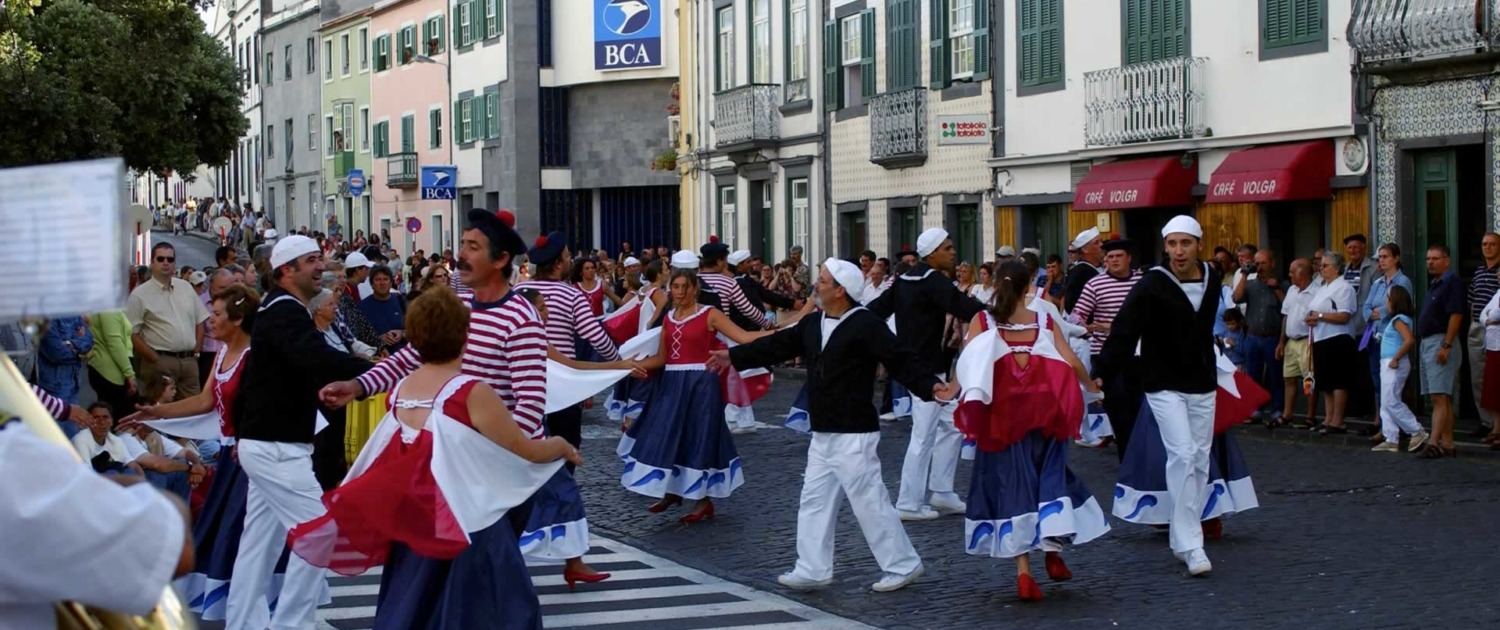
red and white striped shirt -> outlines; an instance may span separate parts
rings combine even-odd
[[[548,316],[545,326],[548,341],[562,354],[571,359],[577,359],[574,341],[576,335],[589,342],[606,361],[617,361],[619,357],[617,349],[600,322],[594,315],[585,294],[576,286],[560,280],[544,279],[536,279],[519,283],[516,288],[528,288],[541,292],[547,306]]]
[[[1122,279],[1106,273],[1100,273],[1087,281],[1078,300],[1068,318],[1072,322],[1085,326],[1091,323],[1112,323],[1129,293],[1140,279],[1141,275],[1138,271],[1132,271],[1129,277]],[[1098,354],[1108,336],[1108,332],[1090,334],[1090,343],[1091,353]]]
[[[509,409],[519,427],[533,439],[544,438],[543,419],[545,414],[547,354],[546,336],[537,312],[529,302],[511,293],[497,304],[474,303],[472,292],[459,295],[471,309],[468,342],[463,353],[462,372],[479,378],[492,387]],[[403,349],[382,361],[357,379],[366,393],[390,392],[399,380],[421,366],[420,356],[410,344]]]
[[[726,315],[732,315],[731,308],[738,311],[762,330],[771,326],[763,311],[755,308],[745,295],[735,280],[719,272],[700,271],[700,280],[720,296],[720,304]]]
[[[31,385],[32,390],[47,411],[54,419],[65,420],[69,418],[69,405],[64,401],[52,395],[39,387],[35,385]]]

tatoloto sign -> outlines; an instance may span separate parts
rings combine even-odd
[[[594,69],[602,71],[635,69],[660,67],[662,50],[662,19],[661,0],[594,0]]]
[[[990,140],[989,133],[989,121],[987,115],[939,115],[937,119],[939,130],[938,145],[988,144]]]

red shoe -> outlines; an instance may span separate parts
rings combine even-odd
[[[1018,596],[1021,601],[1026,602],[1036,602],[1043,600],[1043,593],[1039,586],[1030,574],[1023,574],[1018,576],[1017,583]]]
[[[674,506],[681,504],[682,500],[680,496],[669,495],[648,507],[648,512],[653,513],[660,513]]]
[[[601,582],[610,578],[612,574],[595,572],[593,573],[584,573],[565,570],[563,575],[568,587],[570,591],[574,590],[576,582],[582,582],[588,584]]]
[[[680,522],[684,524],[688,524],[706,520],[711,520],[714,516],[715,512],[713,503],[708,503],[706,508],[699,508],[680,518]]]
[[[1214,518],[1202,522],[1202,531],[1205,538],[1216,540],[1222,539],[1223,533],[1223,524],[1220,518]]]
[[[585,399],[582,404],[582,408],[585,410],[592,409],[592,399]]]
[[[1045,564],[1047,573],[1050,579],[1054,581],[1065,581],[1070,580],[1073,576],[1070,570],[1065,563],[1059,552],[1045,552]]]

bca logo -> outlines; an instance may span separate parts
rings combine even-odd
[[[621,36],[628,36],[639,32],[644,29],[650,24],[652,18],[651,7],[640,0],[610,0],[605,9],[603,20],[606,28],[616,35]]]

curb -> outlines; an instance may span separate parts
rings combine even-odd
[[[1374,445],[1365,436],[1359,435],[1359,431],[1371,427],[1373,423],[1366,421],[1348,420],[1346,424],[1352,429],[1349,433],[1333,435],[1321,435],[1314,431],[1302,429],[1281,428],[1269,429],[1262,425],[1242,425],[1236,436],[1272,442],[1318,444],[1369,451]],[[1481,442],[1462,439],[1455,439],[1455,446],[1461,458],[1474,458],[1500,461],[1500,450],[1493,450]],[[1414,457],[1416,453],[1407,453]]]

